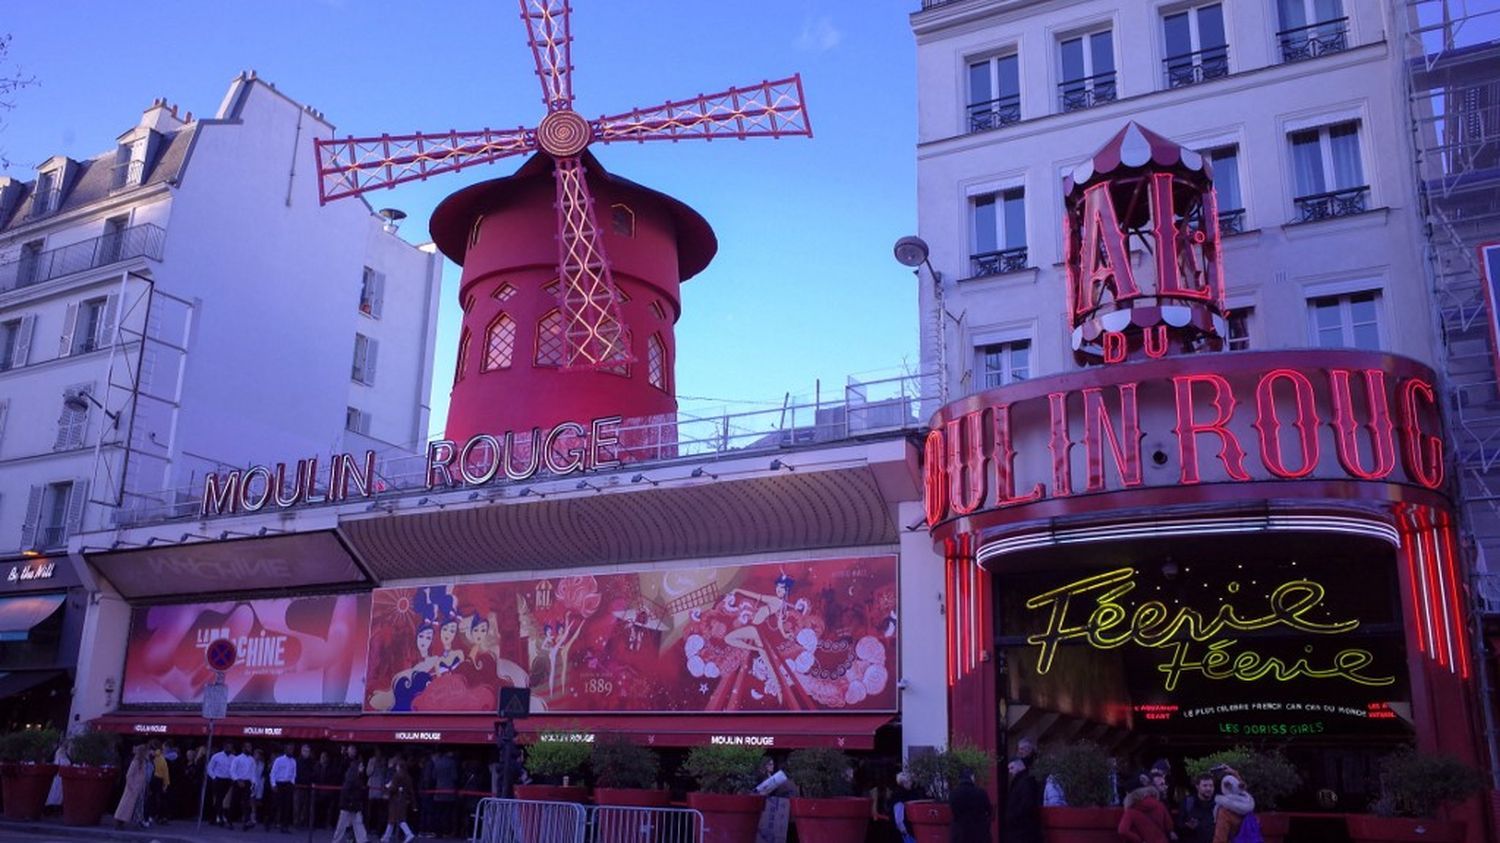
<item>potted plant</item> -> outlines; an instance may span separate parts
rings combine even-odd
[[[1187,759],[1185,765],[1190,781],[1220,765],[1227,765],[1239,773],[1256,803],[1256,813],[1264,840],[1268,843],[1282,843],[1289,831],[1290,816],[1275,812],[1280,802],[1293,793],[1302,784],[1302,775],[1280,750],[1259,751],[1243,746],[1235,747],[1198,758]]]
[[[688,793],[688,805],[702,813],[704,820],[703,843],[753,843],[766,799],[754,791],[765,751],[755,747],[719,745],[695,746],[690,752],[682,769],[698,783],[699,791]]]
[[[76,826],[95,826],[107,811],[117,772],[119,738],[115,734],[92,729],[86,729],[70,736],[65,740],[66,752],[71,764],[60,768],[58,773],[62,782],[64,824]]]
[[[1382,796],[1372,805],[1373,814],[1348,814],[1346,820],[1352,843],[1403,843],[1407,841],[1430,841],[1434,843],[1456,843],[1465,839],[1466,823],[1436,819],[1439,810],[1446,805],[1460,801],[1478,792],[1483,786],[1482,778],[1476,771],[1452,757],[1422,753],[1407,748],[1386,757],[1380,766]]]
[[[906,823],[918,843],[945,843],[949,838],[952,817],[948,802],[952,791],[964,769],[975,773],[976,785],[985,786],[996,761],[990,754],[970,745],[959,745],[913,756],[907,766],[915,786],[927,794],[930,799],[909,801],[906,808]]]
[[[849,758],[843,752],[830,748],[810,748],[794,751],[788,758],[785,771],[800,794],[791,799],[791,813],[796,825],[799,839],[824,843],[862,843],[871,817],[871,805],[867,798],[852,797],[852,778]]]
[[[657,788],[660,766],[656,753],[649,748],[634,743],[622,735],[614,735],[595,741],[589,761],[594,777],[596,804],[604,805],[647,807],[663,807],[669,804],[668,791]]]
[[[514,790],[516,798],[527,800],[567,802],[582,802],[587,796],[587,789],[574,782],[590,756],[591,748],[581,732],[542,732],[526,751],[525,767],[533,783],[515,785]]]
[[[1102,748],[1089,741],[1051,747],[1040,755],[1033,773],[1044,786],[1049,777],[1053,778],[1064,794],[1067,806],[1044,806],[1041,811],[1041,823],[1049,843],[1117,843],[1120,808],[1107,806],[1112,801],[1110,759]]]
[[[3,793],[4,815],[8,820],[36,820],[41,816],[47,793],[59,767],[51,761],[59,740],[59,733],[52,729],[29,729],[0,736],[0,793]]]

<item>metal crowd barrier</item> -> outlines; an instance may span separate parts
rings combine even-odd
[[[704,826],[701,813],[695,809],[670,807],[584,806],[573,803],[491,798],[480,800],[475,813],[473,843],[702,843]]]

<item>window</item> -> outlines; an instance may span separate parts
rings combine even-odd
[[[974,247],[971,272],[976,277],[1016,271],[1027,266],[1027,254],[1024,188],[1017,187],[999,192],[976,196],[971,201],[972,233]]]
[[[654,334],[648,338],[647,349],[648,377],[649,385],[663,390],[667,390],[667,364],[665,347],[659,336]]]
[[[58,422],[58,428],[53,447],[54,451],[70,450],[82,447],[86,431],[90,405],[86,399],[78,400],[82,393],[91,391],[91,385],[75,385],[65,390]]]
[[[1026,380],[1029,376],[1030,340],[1017,340],[986,345],[979,348],[979,364],[981,388],[987,389]]]
[[[666,313],[659,301],[652,301],[650,305],[651,310],[656,319],[661,320],[666,320]]]
[[[1374,291],[1353,294],[1313,298],[1309,301],[1314,345],[1326,348],[1350,347],[1368,350],[1377,350],[1381,347],[1379,323],[1379,293]]]
[[[1283,62],[1294,62],[1348,49],[1348,21],[1343,13],[1341,0],[1277,0],[1281,29],[1277,35]]]
[[[1233,351],[1247,350],[1251,347],[1250,324],[1254,314],[1254,308],[1246,307],[1232,310],[1228,317],[1228,335],[1226,343],[1226,350]]]
[[[1244,232],[1244,210],[1239,169],[1238,147],[1234,144],[1201,151],[1202,155],[1210,161],[1217,198],[1219,222],[1222,234],[1234,234]]]
[[[968,67],[968,132],[975,132],[993,129],[1021,120],[1018,56],[1013,53],[971,62]]]
[[[65,321],[65,330],[60,338],[59,357],[92,352],[107,346],[113,340],[115,311],[117,304],[117,296],[112,295],[87,300],[69,306]]]
[[[81,523],[85,497],[86,483],[79,481],[53,483],[31,487],[25,520],[23,524],[21,545],[23,549],[43,549],[56,548],[65,545],[70,534],[77,531]]]
[[[354,381],[368,385],[374,385],[378,343],[375,339],[356,333],[353,362],[351,376]]]
[[[613,233],[624,237],[633,238],[635,233],[635,213],[625,204],[612,204],[611,209],[611,226]]]
[[[0,324],[0,371],[24,366],[28,362],[31,339],[35,320],[35,316],[26,316],[19,319],[9,320]]]
[[[142,184],[143,180],[147,143],[147,137],[140,137],[133,141],[119,144],[117,148],[116,161],[112,171],[111,189],[116,190]]]
[[[543,316],[538,322],[536,343],[535,366],[560,366],[564,363],[565,347],[564,324],[563,317],[559,310],[554,309]]]
[[[45,280],[44,274],[40,272],[42,252],[44,241],[35,239],[22,245],[17,267],[17,286],[24,286]]]
[[[362,274],[359,305],[359,312],[377,319],[381,316],[383,305],[383,291],[385,280],[385,274],[364,266]]]
[[[104,224],[104,231],[98,246],[98,265],[103,265],[115,262],[121,259],[124,233],[128,223],[128,217],[121,216],[107,219]]]
[[[49,170],[38,174],[35,184],[35,191],[32,202],[31,217],[42,217],[58,209],[60,195],[57,171]]]
[[[517,293],[517,289],[507,283],[502,283],[496,287],[492,294],[492,298],[503,303],[514,297]]]
[[[1165,45],[1165,80],[1167,88],[1177,88],[1229,75],[1229,70],[1222,4],[1211,3],[1163,16],[1163,29]]]
[[[1363,179],[1358,122],[1350,121],[1328,126],[1297,131],[1290,134],[1295,195],[1294,201],[1298,212],[1297,223],[1361,213],[1366,210],[1369,189]]]
[[[502,313],[487,328],[485,356],[480,371],[492,371],[510,368],[513,360],[517,331],[517,324],[509,315]]]
[[[1059,86],[1061,111],[1066,112],[1088,108],[1116,99],[1116,82],[1112,46],[1112,30],[1107,29],[1071,38],[1059,42],[1062,82]]]
[[[371,414],[353,407],[346,407],[346,430],[363,435],[368,435],[370,430]]]
[[[466,327],[461,333],[455,367],[454,380],[455,385],[465,377],[471,344],[471,334]]]

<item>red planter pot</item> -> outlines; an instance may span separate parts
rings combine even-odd
[[[1112,807],[1042,807],[1041,812],[1041,823],[1047,843],[1119,843],[1117,829],[1123,809]]]
[[[687,795],[688,805],[703,814],[704,827],[702,839],[703,843],[754,843],[766,798],[758,795],[716,794],[694,792]]]
[[[1265,843],[1284,843],[1290,828],[1290,816],[1285,814],[1270,812],[1256,814]]]
[[[0,793],[3,797],[5,818],[14,821],[28,821],[40,818],[49,789],[58,769],[58,765],[7,762],[0,765]]]
[[[906,802],[906,825],[918,843],[949,843],[952,819],[951,809],[948,804],[934,801],[920,800]]]
[[[72,826],[96,826],[108,809],[108,805],[117,774],[116,768],[112,766],[100,767],[74,765],[61,767],[58,773],[62,780],[63,812],[64,824]]]
[[[625,807],[666,807],[670,805],[670,795],[668,791],[653,789],[595,787],[594,800],[597,805]]]
[[[821,843],[863,843],[871,817],[871,804],[869,799],[861,797],[815,798],[792,797],[790,806],[791,814],[796,824],[799,840]]]
[[[588,793],[586,788],[579,786],[543,785],[535,784],[518,784],[513,787],[515,799],[541,801],[582,803],[587,799]]]
[[[1352,843],[1460,843],[1465,839],[1466,825],[1463,821],[1451,821],[1386,817],[1358,814],[1348,814],[1345,819]]]
[[[679,829],[673,824],[683,821],[669,819],[659,813],[648,810],[628,810],[669,807],[670,795],[666,790],[596,787],[594,791],[595,804],[603,808],[623,809],[598,813],[596,820],[596,840],[600,843],[632,843],[684,837],[693,829]]]

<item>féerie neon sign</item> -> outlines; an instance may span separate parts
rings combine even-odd
[[[1167,651],[1167,659],[1155,669],[1162,674],[1165,690],[1174,691],[1185,674],[1197,674],[1206,679],[1252,682],[1261,680],[1334,679],[1372,687],[1392,685],[1396,678],[1366,673],[1376,658],[1367,650],[1345,647],[1330,659],[1314,660],[1312,645],[1304,647],[1305,655],[1292,659],[1264,655],[1239,644],[1232,634],[1280,627],[1313,635],[1331,636],[1351,633],[1361,625],[1357,619],[1320,621],[1309,616],[1322,606],[1327,592],[1322,584],[1306,578],[1287,581],[1269,591],[1256,615],[1226,600],[1211,616],[1189,607],[1169,607],[1161,600],[1146,600],[1132,605],[1124,599],[1138,588],[1136,568],[1122,568],[1086,577],[1029,598],[1025,608],[1049,612],[1046,631],[1028,636],[1027,643],[1038,647],[1037,672],[1045,675],[1051,668],[1059,644],[1077,640],[1099,649],[1113,649],[1130,645]],[[1238,584],[1230,584],[1230,594],[1241,594]]]

